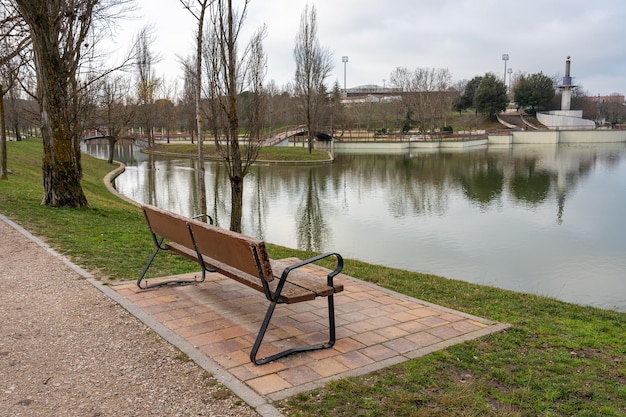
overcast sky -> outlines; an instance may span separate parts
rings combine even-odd
[[[549,76],[564,76],[566,55],[572,59],[571,76],[590,95],[626,94],[626,0],[526,0],[522,1],[476,0],[251,0],[244,26],[246,44],[251,33],[266,23],[268,32],[264,45],[268,58],[268,72],[266,81],[274,80],[279,87],[293,80],[295,68],[293,49],[302,11],[307,3],[317,9],[319,42],[333,53],[334,68],[327,82],[331,86],[336,80],[343,88],[344,72],[343,55],[350,58],[345,67],[348,88],[369,84],[384,85],[395,68],[448,68],[455,82],[492,72],[501,77],[504,73],[503,54],[508,54],[507,68],[531,74],[541,72]],[[176,56],[188,56],[194,48],[194,21],[178,0],[137,0],[136,21],[122,23],[126,29],[118,38],[118,49],[126,47],[129,39],[145,24],[154,25],[156,38],[152,49],[162,58],[156,69],[158,76],[171,80],[179,77],[180,67]],[[235,5],[243,1],[234,0]]]

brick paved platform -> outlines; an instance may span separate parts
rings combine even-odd
[[[364,374],[423,355],[451,345],[503,330],[509,326],[448,309],[396,293],[342,274],[335,279],[344,283],[345,290],[335,296],[337,327],[337,342],[332,349],[296,354],[266,365],[256,366],[249,361],[249,354],[268,305],[263,295],[217,273],[209,273],[204,283],[181,286],[168,286],[147,290],[139,290],[134,283],[123,283],[112,287],[117,293],[193,346],[251,389],[271,400],[279,400],[320,386],[332,379]],[[311,302],[278,306],[258,356],[262,357],[289,347],[327,341],[327,316],[326,299],[322,298]],[[313,265],[309,270],[324,277],[326,271]]]

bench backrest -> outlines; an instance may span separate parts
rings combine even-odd
[[[268,282],[274,279],[269,259],[264,242],[226,229],[193,220],[188,220],[189,229],[193,235],[198,252],[202,255],[226,265],[227,266],[244,272],[255,277],[259,277],[259,275]],[[255,251],[258,257],[258,266],[254,255]]]
[[[189,218],[149,205],[143,205],[142,209],[150,230],[156,235],[164,238],[168,241],[175,242],[193,250],[194,246],[187,225]]]

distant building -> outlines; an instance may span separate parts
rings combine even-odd
[[[377,85],[365,85],[347,89],[345,97],[342,101],[344,104],[359,103],[367,103],[388,102],[400,100],[401,89],[397,88],[382,87]]]
[[[602,96],[599,95],[590,97],[592,101],[596,102],[597,103],[616,103],[623,104],[626,102],[625,97],[626,96],[622,95],[616,93],[614,94]]]
[[[346,92],[347,97],[374,95],[381,95],[385,96],[392,95],[398,95],[401,93],[401,89],[397,88],[383,87],[376,85],[372,84],[370,85],[365,85],[347,89]]]

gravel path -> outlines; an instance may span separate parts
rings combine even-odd
[[[164,341],[138,320],[58,259],[0,219],[0,416],[79,416],[83,417],[122,416],[258,416],[255,411],[170,344]]]

